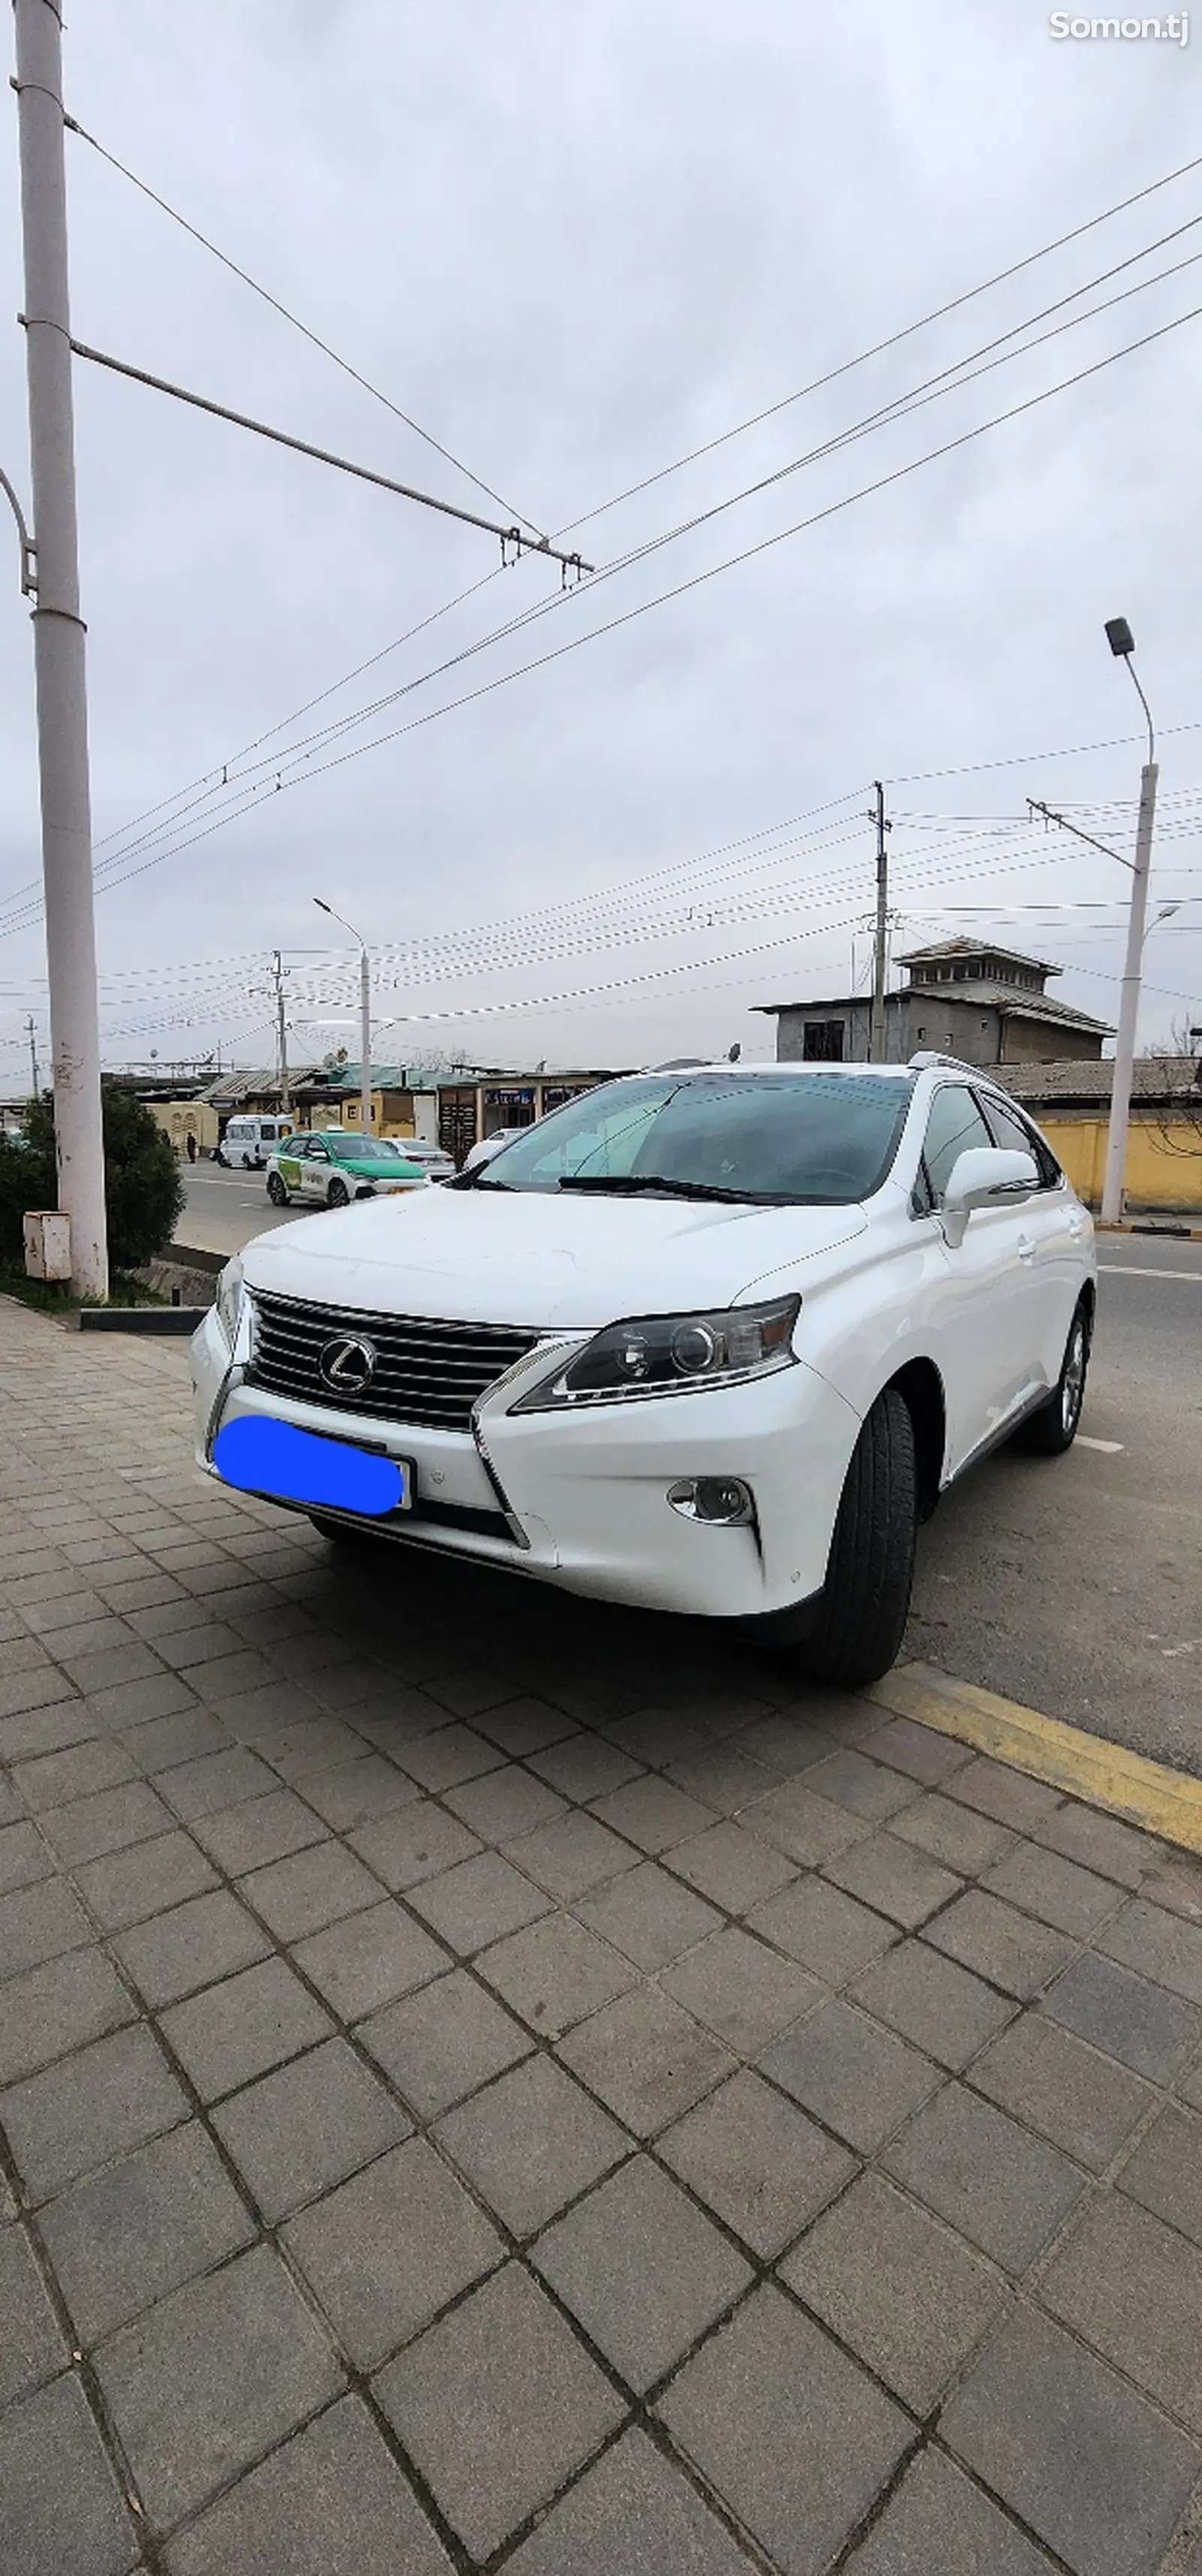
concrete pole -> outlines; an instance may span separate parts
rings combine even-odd
[[[290,1114],[290,1089],[287,1045],[286,1000],[283,983],[282,954],[278,950],[274,954],[274,970],[276,994],[280,1080],[280,1106],[282,1114]]]
[[[1151,759],[1142,768],[1136,848],[1117,1039],[1101,1213],[1102,1223],[1115,1226],[1122,1221],[1129,1114],[1133,1075],[1158,775],[1158,765]]]
[[[884,807],[884,790],[881,782],[875,782],[875,820],[877,831],[876,877],[876,908],[873,985],[870,1021],[869,1062],[883,1062],[887,1059],[885,994],[887,971],[888,911],[887,824]]]
[[[361,1023],[361,1104],[360,1111],[361,1127],[364,1134],[370,1134],[372,1118],[371,1035],[371,1004],[369,959],[366,944],[362,943],[360,981]]]
[[[38,593],[33,615],[50,1016],[59,1208],[71,1219],[71,1287],[80,1296],[108,1297],[108,1268],[93,900],[84,628],[79,601],[61,67],[61,24],[55,0],[15,0],[28,394]]]

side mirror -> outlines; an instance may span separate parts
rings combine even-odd
[[[1021,1204],[1038,1190],[1039,1178],[1034,1156],[1015,1150],[983,1147],[965,1150],[955,1161],[945,1190],[941,1212],[945,1239],[951,1248],[957,1248],[963,1240],[969,1216],[976,1209]]]

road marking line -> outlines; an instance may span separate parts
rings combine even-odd
[[[1101,1271],[1117,1275],[1132,1275],[1144,1278],[1154,1278],[1175,1281],[1191,1281],[1202,1283],[1202,1270],[1188,1271],[1162,1268],[1149,1265],[1127,1264],[1114,1264],[1103,1262],[1098,1265]]]
[[[1202,1854],[1202,1781],[916,1661],[894,1669],[864,1695],[880,1706],[964,1743],[1016,1769],[1130,1821],[1169,1842]]]
[[[1105,1454],[1121,1454],[1125,1444],[1114,1441],[1084,1435],[1077,1433],[1076,1445]]]

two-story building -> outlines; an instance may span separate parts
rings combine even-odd
[[[884,1061],[903,1063],[925,1047],[980,1066],[1098,1058],[1112,1028],[1048,995],[1046,983],[1064,969],[988,943],[959,938],[912,952],[897,961],[907,977],[903,987],[886,995]],[[871,999],[860,994],[757,1006],[777,1022],[777,1060],[867,1062],[870,1052]]]

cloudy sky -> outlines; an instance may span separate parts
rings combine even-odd
[[[87,145],[69,140],[74,329],[81,340],[471,509],[566,536],[598,571],[566,594],[545,560],[500,570],[497,542],[79,363],[75,384],[106,1060],[270,1054],[270,951],[286,956],[295,1058],[355,1042],[351,944],[312,908],[322,893],[372,946],[382,1055],[603,1065],[773,1042],[755,1003],[844,990],[868,971],[872,779],[889,781],[897,948],[976,927],[1063,964],[1062,999],[1115,1017],[1127,875],[1102,854],[1024,821],[1030,794],[1129,852],[1141,754],[1137,700],[1101,635],[1106,616],[1129,616],[1163,740],[1155,912],[1142,1038],[1202,1017],[1202,744],[1198,516],[1202,320],[1165,327],[1202,304],[1202,168],[1157,186],[1198,152],[1202,15],[1192,43],[1058,40],[1037,0],[847,0],[829,12],[766,0],[540,0],[261,0],[258,8],[92,0],[66,36],[67,103],[87,131],[334,348],[458,464],[341,371]],[[10,554],[0,644],[0,1090],[24,1071],[28,1010],[46,1047],[30,642]],[[28,491],[23,337],[10,322],[0,372],[0,463]],[[21,307],[15,115],[10,106],[0,218],[0,314]]]

